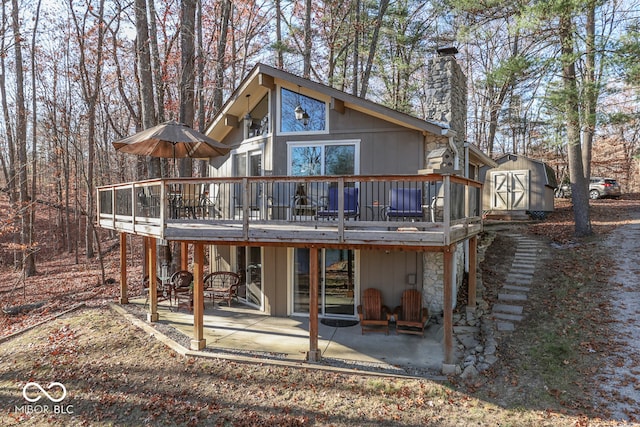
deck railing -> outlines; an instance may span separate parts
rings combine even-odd
[[[247,232],[253,226],[273,224],[337,228],[339,235],[346,228],[384,229],[395,228],[429,229],[438,226],[447,234],[450,227],[460,223],[479,222],[481,213],[481,183],[456,176],[432,174],[428,175],[290,177],[191,178],[175,179],[159,179],[98,187],[98,219],[100,226],[126,232],[152,235],[163,238],[163,228],[172,224],[203,223],[241,225]]]

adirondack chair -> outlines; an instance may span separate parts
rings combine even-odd
[[[401,302],[402,305],[395,308],[394,313],[396,321],[396,334],[401,333],[414,334],[424,336],[424,330],[429,318],[428,309],[422,307],[422,295],[420,291],[413,289],[403,291]]]
[[[358,305],[357,309],[363,334],[367,331],[384,331],[388,336],[389,330],[389,322],[391,314],[390,310],[382,302],[382,297],[380,291],[374,288],[370,288],[363,291],[362,304]]]

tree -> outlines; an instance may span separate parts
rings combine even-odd
[[[580,139],[580,125],[578,87],[576,81],[576,73],[574,47],[574,36],[575,30],[573,20],[573,11],[570,2],[561,0],[558,5],[559,20],[558,33],[561,49],[562,78],[563,84],[564,111],[566,115],[566,124],[569,170],[572,193],[573,208],[575,225],[575,235],[580,236],[587,236],[592,234],[589,211],[587,178],[585,178],[582,161],[582,149]]]
[[[23,41],[21,31],[18,4],[17,0],[12,0],[12,26],[14,37],[15,71],[16,87],[16,136],[18,168],[19,216],[21,221],[20,230],[20,241],[23,254],[21,265],[24,276],[29,277],[36,274],[35,262],[31,243],[32,229],[31,216],[29,212],[31,201],[28,190],[28,177],[27,138],[27,110],[25,105],[24,82],[24,66],[21,46]]]
[[[102,76],[105,33],[106,24],[104,20],[104,6],[105,0],[99,0],[97,9],[88,4],[81,22],[75,14],[73,1],[69,0],[69,7],[72,12],[76,41],[80,50],[80,60],[78,67],[81,82],[82,96],[87,106],[87,155],[85,181],[87,190],[85,212],[86,217],[85,238],[85,254],[87,258],[95,257],[93,231],[95,180],[94,172],[96,141],[96,113],[98,105]],[[95,48],[88,45],[91,39],[87,33],[87,24],[91,29],[93,35],[95,29]],[[88,24],[93,17],[95,22]]]
[[[140,91],[142,128],[147,129],[157,124],[156,112],[154,100],[154,90],[150,48],[151,46],[147,16],[146,0],[135,0],[136,38],[137,65],[139,80]],[[158,158],[147,158],[149,169],[148,173],[150,178],[156,178],[161,176],[160,161]],[[145,177],[139,176],[139,179]]]

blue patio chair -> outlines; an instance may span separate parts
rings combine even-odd
[[[356,219],[359,215],[358,207],[359,203],[358,197],[359,193],[358,188],[354,187],[346,187],[344,190],[344,218],[352,218]],[[317,212],[319,218],[337,218],[339,213],[338,204],[338,187],[330,187],[328,193],[326,206]]]
[[[422,191],[418,188],[393,188],[390,192],[390,203],[386,210],[386,215],[388,220],[392,218],[407,219],[407,218],[416,219],[423,219],[422,198]]]

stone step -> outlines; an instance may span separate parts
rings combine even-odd
[[[495,323],[498,330],[499,331],[504,331],[502,332],[510,331],[514,331],[515,329],[515,325],[511,322],[503,321],[499,321]]]
[[[499,312],[513,314],[522,314],[523,310],[523,307],[521,306],[506,304],[495,304],[493,307],[493,312]]]
[[[539,254],[530,254],[517,253],[513,255],[515,256],[514,257],[513,261],[528,262],[530,263],[533,262],[535,263],[538,259],[539,258]]]
[[[519,242],[518,240],[518,248],[523,248],[527,249],[532,248],[541,249],[544,247],[537,242],[520,240]]]
[[[498,295],[498,299],[504,301],[526,301],[527,299],[527,295],[525,294],[505,293],[501,293],[499,294]]]
[[[453,330],[455,334],[477,334],[479,331],[479,327],[475,326],[453,326]]]
[[[535,270],[535,268],[536,262],[534,261],[526,260],[528,261],[514,260],[511,265],[512,270],[523,269],[531,270]]]
[[[518,266],[514,267],[512,264],[511,270],[509,274],[521,274],[526,275],[533,276],[535,272],[535,268],[532,266]]]
[[[530,291],[530,289],[529,287],[510,285],[504,285],[502,289],[514,292],[520,292],[525,293]]]
[[[506,279],[506,283],[514,285],[531,285],[532,281],[532,277],[524,278],[516,278],[509,276]]]
[[[500,321],[504,321],[521,322],[524,317],[520,315],[511,314],[496,312],[492,312],[493,316],[496,320]]]

